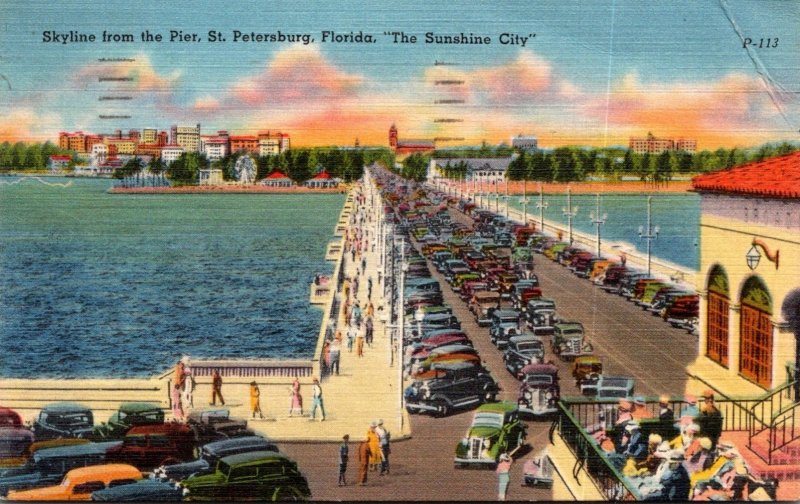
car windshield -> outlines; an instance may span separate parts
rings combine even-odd
[[[24,454],[31,443],[30,439],[2,439],[0,442],[0,457],[16,457]]]
[[[523,352],[530,352],[542,349],[542,344],[538,342],[523,342],[517,344],[518,351]]]
[[[0,426],[14,426],[18,424],[16,417],[15,417],[11,415],[0,415]]]
[[[611,389],[603,388],[598,392],[598,397],[620,398],[624,398],[628,396],[628,391],[625,389],[609,388]]]
[[[221,473],[227,477],[230,473],[231,469],[230,465],[221,460],[218,463],[217,467],[217,471]]]
[[[79,413],[77,414],[68,415],[50,416],[51,424],[64,427],[78,426],[90,424],[93,422],[85,413]]]
[[[577,328],[573,329],[567,329],[562,331],[562,334],[567,335],[579,335],[583,333],[584,332],[580,329]]]
[[[502,427],[503,423],[503,416],[495,413],[481,412],[475,414],[472,425],[474,427],[481,426],[485,426],[498,428]]]
[[[526,383],[531,384],[553,384],[553,378],[551,375],[543,374],[534,374],[526,376]]]

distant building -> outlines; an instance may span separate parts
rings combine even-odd
[[[146,144],[156,144],[157,142],[158,130],[155,128],[144,128],[142,131],[141,143]]]
[[[629,141],[629,149],[635,153],[640,154],[660,154],[665,151],[682,151],[691,153],[695,152],[697,147],[696,140],[679,138],[675,140],[671,138],[657,138],[652,133],[648,133],[647,137],[643,138],[631,137]]]
[[[199,172],[199,177],[198,184],[202,186],[203,185],[221,185],[224,183],[223,180],[222,170],[218,169],[200,169]]]
[[[394,152],[397,157],[400,158],[416,153],[426,154],[431,153],[435,150],[435,142],[431,140],[421,139],[408,139],[400,140],[398,134],[398,130],[395,124],[392,124],[389,130],[389,146]]]
[[[428,174],[428,179],[442,177],[444,168],[449,164],[454,165],[462,162],[466,162],[468,167],[465,180],[468,182],[485,183],[498,183],[505,180],[505,173],[514,157],[505,157],[501,158],[432,158]]]
[[[251,153],[249,154],[259,155],[259,146],[258,137],[249,135],[244,137],[240,135],[234,136],[233,135],[229,137],[230,147],[230,152],[233,154],[241,152]]]
[[[138,143],[137,141],[128,137],[104,137],[104,143],[110,147],[113,146],[117,154],[135,154]]]
[[[171,143],[180,145],[187,152],[200,152],[201,146],[200,136],[201,126],[199,123],[195,126],[172,126],[172,136]]]
[[[294,182],[288,176],[283,173],[279,171],[275,171],[260,181],[261,185],[272,187],[290,187],[294,185]]]
[[[273,133],[269,132],[262,132],[258,134],[258,150],[257,154],[261,156],[275,155],[284,152],[290,148],[290,139],[289,134],[277,132]]]
[[[201,150],[209,160],[214,160],[224,158],[228,152],[228,138],[223,136],[201,136]]]
[[[526,136],[520,135],[511,138],[511,146],[516,149],[523,150],[529,152],[533,152],[537,151],[538,147],[538,141],[537,137],[533,136]]]
[[[317,188],[329,188],[338,186],[339,181],[330,175],[327,171],[323,170],[312,178],[307,180],[304,184],[306,187]]]
[[[161,158],[167,165],[173,162],[179,158],[184,152],[184,150],[181,146],[173,144],[169,144],[171,145],[166,145],[161,148]]]
[[[48,167],[49,171],[53,172],[57,172],[65,170],[69,165],[72,159],[69,155],[51,155],[48,159]]]

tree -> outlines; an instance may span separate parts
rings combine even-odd
[[[657,186],[662,182],[668,182],[672,177],[673,165],[671,151],[664,150],[657,158],[654,172],[653,183]]]
[[[428,157],[419,153],[415,153],[405,158],[403,162],[402,177],[422,182],[427,178],[427,170],[429,163]]]
[[[624,156],[622,168],[623,173],[628,174],[633,174],[635,167],[634,165],[633,154],[631,150],[627,150]]]
[[[529,158],[525,151],[523,151],[509,164],[506,175],[511,180],[521,180],[527,177]]]

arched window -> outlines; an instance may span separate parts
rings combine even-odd
[[[729,316],[730,297],[729,293],[728,280],[725,270],[721,266],[717,265],[711,269],[707,287],[708,291],[706,345],[706,356],[716,362],[726,367],[728,366]]]
[[[772,363],[773,329],[771,320],[772,310],[771,296],[761,279],[757,276],[752,276],[745,283],[741,293],[740,346],[740,374],[745,377],[766,388],[771,387]]]

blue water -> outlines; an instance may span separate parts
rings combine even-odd
[[[166,370],[183,353],[198,358],[312,357],[323,313],[308,303],[308,287],[315,273],[331,273],[332,265],[323,258],[345,199],[341,194],[297,195],[113,195],[106,193],[111,181],[74,179],[70,188],[51,187],[32,181],[7,186],[13,179],[0,177],[0,277],[0,377],[89,377],[93,376],[144,377]],[[45,179],[63,183],[71,179]]]
[[[699,264],[699,236],[700,196],[689,192],[653,195],[651,209],[651,224],[660,228],[659,237],[651,242],[652,255],[697,271]],[[602,243],[625,242],[646,254],[647,241],[638,237],[639,226],[647,225],[647,194],[601,194],[600,215],[607,214],[607,218],[600,230]],[[573,220],[573,229],[595,237],[596,227],[591,222],[590,213],[596,213],[596,195],[572,195],[572,209],[579,208]],[[544,220],[567,225],[567,218],[561,208],[567,207],[566,194],[544,194],[544,200],[548,205],[544,212]],[[528,195],[529,203],[527,209],[529,217],[537,221],[540,214],[536,205],[539,201],[538,194]],[[509,198],[510,205],[521,210],[518,197]]]

